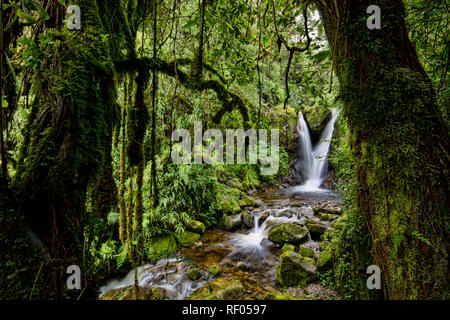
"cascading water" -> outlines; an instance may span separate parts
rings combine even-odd
[[[269,231],[275,226],[284,223],[291,223],[298,224],[306,218],[312,218],[313,212],[311,207],[304,207],[303,210],[298,208],[294,209],[288,206],[280,209],[266,209],[254,214],[254,220],[255,226],[245,234],[239,233],[232,234],[229,241],[226,242],[232,245],[235,249],[231,255],[247,262],[260,263],[262,257],[270,255],[269,247],[272,242],[263,242],[268,239]],[[308,242],[313,243],[310,238]]]
[[[295,187],[293,191],[307,192],[310,191],[319,191],[324,178],[324,175],[327,163],[326,157],[327,157],[334,129],[335,122],[338,115],[338,109],[331,109],[331,117],[324,129],[321,135],[319,142],[313,147],[312,146],[311,139],[308,127],[303,115],[300,111],[299,114],[299,119],[297,127],[299,134],[299,141],[300,155],[302,167],[306,180],[303,185]]]
[[[161,259],[155,265],[148,264],[137,268],[138,286],[151,287],[156,287],[162,289],[167,297],[174,300],[181,300],[187,297],[196,289],[202,285],[200,283],[190,280],[187,275],[187,271],[190,266],[183,261],[173,258],[171,259]],[[110,281],[104,286],[100,288],[101,293],[100,296],[112,289],[116,289],[128,286],[134,285],[135,270],[131,270],[123,279]]]

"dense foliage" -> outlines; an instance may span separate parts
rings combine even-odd
[[[1,78],[1,176],[0,219],[1,231],[0,298],[96,298],[100,282],[154,258],[162,239],[175,239],[199,220],[209,229],[249,204],[248,191],[286,182],[297,149],[296,130],[298,111],[305,113],[312,128],[317,128],[331,107],[342,109],[331,153],[336,192],[343,198],[344,226],[333,238],[334,268],[321,276],[323,283],[340,291],[345,298],[374,298],[365,288],[364,267],[375,261],[393,273],[383,294],[392,298],[436,298],[436,294],[414,287],[406,295],[401,280],[410,271],[412,285],[417,277],[436,286],[425,290],[444,292],[448,263],[448,199],[429,200],[448,191],[448,136],[450,93],[448,74],[450,55],[450,14],[447,1],[406,0],[403,18],[386,17],[386,25],[405,23],[419,65],[423,65],[423,74],[409,66],[397,67],[395,53],[381,38],[365,37],[348,9],[349,20],[335,22],[326,13],[345,9],[333,7],[332,1],[214,0],[73,0],[6,0],[3,4]],[[269,176],[261,175],[260,164],[215,164],[175,165],[170,158],[175,145],[171,138],[174,129],[185,128],[191,132],[195,121],[201,121],[204,129],[280,129],[279,173]],[[78,264],[84,269],[82,294],[64,290],[62,271],[68,264]],[[82,16],[80,31],[67,29],[67,5],[79,5]],[[362,77],[358,59],[368,53],[380,64]],[[422,269],[428,250],[439,252],[434,261],[440,270],[425,277],[429,269]],[[343,52],[348,35],[356,39],[347,56]],[[435,226],[440,226],[435,236],[427,240]],[[388,251],[390,259],[378,257]],[[370,220],[369,212],[381,220]]]

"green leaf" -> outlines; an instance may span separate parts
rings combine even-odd
[[[4,11],[13,5],[11,4],[3,4],[2,9],[3,7],[3,11]]]
[[[5,98],[5,96],[2,96],[2,106],[3,108],[7,108],[8,107],[8,103]]]
[[[16,83],[17,85],[18,83],[18,82],[16,74],[14,69],[8,56],[8,55],[5,54],[7,64],[10,70],[11,74],[13,78]]]
[[[323,61],[327,58],[330,57],[331,52],[329,51],[331,50],[324,50],[322,51],[321,51],[315,55],[314,54],[314,58],[317,62],[321,62]]]
[[[402,242],[405,238],[405,236],[401,234],[394,234],[396,235],[392,235],[392,238],[393,246],[390,253],[391,257],[395,256],[398,251],[399,248]]]
[[[38,20],[39,19],[35,18],[29,14],[25,13],[25,12],[18,8],[16,13],[18,17],[24,21],[25,23],[29,24],[33,24],[37,22]]]
[[[5,28],[5,32],[6,31],[17,21],[18,17],[17,14],[8,24]]]
[[[320,37],[323,33],[324,29],[323,24],[319,24],[318,27],[318,34]]]

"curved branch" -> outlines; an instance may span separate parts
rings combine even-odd
[[[129,72],[141,70],[146,70],[150,71],[153,68],[171,77],[178,79],[183,86],[189,89],[197,91],[212,90],[216,92],[218,98],[222,103],[222,109],[217,112],[213,117],[213,122],[218,123],[226,112],[229,112],[236,108],[240,111],[244,119],[244,127],[250,127],[250,114],[248,108],[249,102],[235,93],[227,89],[222,81],[213,79],[209,80],[204,80],[202,79],[194,83],[190,79],[189,75],[178,67],[180,65],[186,65],[192,60],[185,58],[177,59],[176,66],[175,66],[174,62],[167,62],[160,59],[144,58],[136,59],[129,59],[115,62],[116,72]]]

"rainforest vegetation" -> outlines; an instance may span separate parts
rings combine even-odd
[[[445,0],[1,0],[0,37],[0,299],[229,299],[449,299],[449,198],[450,4]],[[179,144],[171,138],[175,129],[187,129],[190,134],[199,120],[204,131],[214,128],[225,134],[227,129],[267,129],[269,150],[271,132],[279,131],[278,173],[267,176],[261,173],[262,162],[238,164],[220,162],[175,164],[171,156]],[[310,199],[288,191],[308,180],[305,167],[294,165],[304,157],[302,123],[307,123],[314,146],[328,141],[329,151],[322,188],[328,198]],[[162,276],[179,275],[171,291],[161,289],[154,278],[145,286],[136,267],[156,268],[164,261]],[[69,289],[67,267],[77,265],[81,273],[80,288]],[[379,266],[382,285],[374,289],[368,286],[368,266]],[[367,28],[373,13],[366,9],[373,4],[380,8],[380,28]],[[113,279],[123,279],[129,271],[132,276],[126,286],[99,289]],[[254,244],[255,236],[263,225],[268,233]],[[177,291],[179,281],[190,286],[187,292]],[[321,134],[329,129],[332,138],[324,142]],[[258,264],[245,260],[259,253]],[[311,293],[311,284],[321,292],[318,296]],[[249,245],[238,254],[243,242]]]

